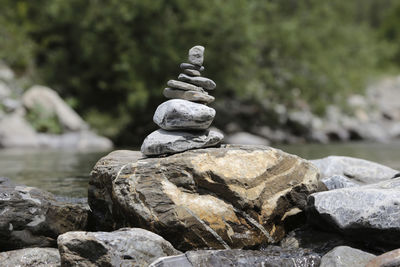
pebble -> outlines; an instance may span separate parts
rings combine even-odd
[[[180,89],[165,88],[163,93],[166,98],[175,99],[182,99],[190,101],[198,102],[203,103],[207,103],[207,104],[212,102],[216,99],[214,97],[210,95],[206,92],[192,91],[178,90]]]
[[[188,69],[184,69],[183,72],[188,75],[193,76],[201,76],[201,73],[197,70]]]
[[[203,77],[192,77],[185,74],[180,74],[177,78],[181,81],[190,83],[201,87],[208,90],[212,90],[215,89],[216,85],[215,82],[210,79]]]
[[[192,47],[189,51],[189,55],[188,58],[189,62],[193,64],[198,66],[202,66],[204,58],[204,52],[205,48],[202,46],[197,45],[197,46]]]
[[[184,82],[175,80],[169,80],[167,83],[168,86],[174,88],[189,91],[196,91],[203,92],[204,90],[202,88],[189,83]]]
[[[180,66],[181,69],[188,69],[197,70],[201,72],[202,71],[205,69],[204,66],[198,66],[188,63],[181,63]]]

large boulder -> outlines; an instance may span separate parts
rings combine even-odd
[[[68,232],[58,237],[58,245],[61,257],[62,266],[147,266],[156,259],[167,256],[180,254],[170,243],[154,233],[138,228],[129,229],[129,227],[112,232]]]
[[[40,267],[56,267],[60,266],[60,256],[58,250],[55,248],[27,248],[23,249],[4,252],[0,253],[0,265],[4,267],[33,267],[31,266]]]
[[[23,103],[25,107],[29,110],[34,108],[39,107],[50,114],[55,114],[63,127],[67,130],[72,131],[77,131],[84,130],[88,129],[88,126],[76,112],[64,102],[60,96],[53,90],[47,87],[41,86],[33,86],[25,92],[22,98]]]
[[[377,243],[391,247],[398,247],[400,243],[400,178],[393,179],[374,184],[347,188],[338,189],[330,191],[315,193],[309,196],[308,206],[307,210],[310,221],[320,228],[328,228],[336,230],[355,239],[370,243]]]
[[[140,159],[140,153],[129,151],[116,151],[101,159],[93,169],[89,183],[89,201],[98,230],[110,230],[126,226],[145,228],[161,235],[179,249],[184,250],[207,247],[221,249],[251,247],[264,243],[278,242],[285,235],[284,220],[305,208],[307,195],[319,189],[318,170],[306,160],[273,148],[260,146],[233,146],[227,145],[220,148],[199,149],[165,157]]]
[[[181,255],[161,258],[151,264],[150,267],[195,267],[200,266],[204,267],[227,266],[245,267],[250,266],[255,266],[260,267],[264,266],[279,267],[294,267],[298,266],[305,267],[318,267],[320,263],[320,256],[307,250],[297,249],[284,249],[277,247],[270,247],[262,251],[246,250],[240,250],[236,249],[230,250],[205,250],[189,251]]]
[[[314,160],[310,160],[314,165],[318,167],[321,173],[321,178],[327,178],[335,175],[339,175],[344,176],[354,181],[359,184],[367,184],[379,182],[390,179],[396,176],[400,171],[399,171],[377,163],[361,159],[349,157],[339,156],[330,156],[325,158]]]
[[[396,267],[400,266],[400,249],[395,249],[397,250],[390,251],[378,256],[373,258],[367,263],[366,267]]]
[[[335,248],[322,257],[320,267],[342,267],[346,266],[357,267],[365,267],[368,262],[375,257],[375,255],[365,252],[361,250],[346,246],[340,246]]]
[[[32,147],[34,148],[39,146],[38,138],[35,131],[29,123],[21,116],[17,114],[10,114],[0,119],[0,147],[6,147],[4,148],[13,147]]]
[[[71,204],[57,201],[53,195],[47,192],[36,188],[13,184],[6,178],[0,178],[0,251],[2,251],[36,246],[40,247],[55,246],[57,237],[59,235],[66,232],[76,230],[84,230],[86,227],[88,210],[85,206],[78,204]]]

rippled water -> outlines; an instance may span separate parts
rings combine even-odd
[[[98,160],[109,152],[81,152],[54,150],[0,150],[0,176],[11,178],[13,181],[30,186],[34,186],[51,192],[57,195],[71,197],[87,197],[87,184],[90,171]],[[331,155],[337,155],[350,156],[367,159],[384,164],[393,168],[400,170],[400,143],[382,144],[352,143],[348,144],[331,144],[327,145],[315,144],[291,145],[275,146],[287,152],[295,154],[307,159],[312,159],[319,158]]]

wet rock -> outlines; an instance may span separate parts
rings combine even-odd
[[[203,64],[204,58],[204,52],[205,48],[202,46],[199,45],[192,47],[189,51],[188,59],[190,63],[195,65],[200,66]]]
[[[337,247],[322,257],[320,267],[342,267],[346,266],[353,267],[365,267],[368,262],[375,257],[375,255],[356,249],[346,246]]]
[[[269,141],[268,140],[258,136],[245,132],[239,132],[228,136],[226,139],[226,143],[230,144],[234,144],[253,145],[269,145]]]
[[[55,248],[25,248],[27,249],[14,250],[0,253],[0,260],[1,266],[6,267],[34,267],[32,266],[39,267],[57,267],[61,265],[59,251]]]
[[[125,228],[112,232],[68,232],[58,237],[58,245],[61,257],[62,266],[147,266],[152,262],[158,258],[167,256],[180,254],[170,243],[154,233],[138,228]]]
[[[189,76],[185,74],[180,74],[177,78],[181,81],[190,83],[201,87],[207,90],[212,90],[216,88],[216,85],[214,81],[210,79],[203,77],[195,77]]]
[[[330,177],[336,175],[341,175],[358,182],[361,184],[367,184],[374,183],[393,178],[396,174],[400,173],[399,171],[395,170],[383,165],[369,161],[361,159],[349,157],[337,156],[330,156],[322,159],[311,160],[311,162],[318,167],[321,173],[321,178]]]
[[[167,154],[182,152],[188,150],[200,148],[204,148],[218,145],[223,139],[223,135],[221,133],[207,130],[203,131],[167,131],[160,129],[153,132],[147,136],[143,143],[141,147],[141,152],[147,156]]]
[[[13,184],[8,178],[0,178],[0,251],[36,246],[40,247],[55,246],[57,236],[68,231],[79,230],[85,229],[87,220],[88,212],[87,208],[82,205],[65,203],[57,201],[53,195],[47,192],[36,188]]]
[[[203,103],[207,103],[207,104],[212,102],[216,99],[214,97],[210,95],[206,92],[193,91],[177,90],[178,89],[165,88],[163,92],[163,94],[166,98],[175,99],[182,99],[190,101]]]
[[[278,242],[285,234],[283,223],[283,217],[292,210],[305,209],[307,195],[318,190],[318,170],[307,161],[273,148],[260,146],[233,146],[227,145],[220,148],[197,149],[166,157],[137,159],[136,153],[125,151],[114,152],[99,161],[91,174],[89,192],[89,204],[94,214],[103,221],[98,221],[98,230],[132,226],[141,227],[161,235],[181,251],[193,248],[236,248],[251,247],[265,243]],[[123,158],[120,163],[115,158]]]
[[[29,110],[34,108],[39,107],[43,109],[50,114],[55,114],[63,127],[67,130],[74,131],[87,130],[88,126],[76,112],[65,103],[55,91],[49,88],[42,86],[33,86],[25,92],[22,98],[22,101],[25,107]]]
[[[181,63],[180,66],[180,68],[184,70],[187,69],[196,70],[200,71],[200,72],[204,70],[204,66],[199,66],[188,63]]]
[[[347,178],[347,177],[340,175],[333,175],[333,176],[322,179],[321,180],[327,187],[330,190],[342,188],[352,187],[359,186],[360,184]]]
[[[374,258],[369,261],[365,266],[368,267],[396,267],[400,266],[400,249],[395,249],[397,250],[390,251]]]
[[[321,228],[332,229],[344,234],[355,239],[370,243],[374,242],[389,246],[400,246],[400,178],[393,179],[374,184],[356,187],[346,188],[323,192],[316,193],[309,196],[307,210],[310,222]]]
[[[169,80],[167,83],[168,86],[173,88],[182,90],[191,91],[196,91],[201,92],[205,91],[202,88],[192,84],[180,81],[174,80]]]
[[[23,117],[16,114],[10,114],[0,119],[0,147],[6,147],[4,148],[13,147],[38,147],[39,145],[38,139],[35,131],[30,125]]]
[[[165,102],[159,105],[153,117],[153,121],[161,128],[165,130],[204,130],[208,128],[211,124],[215,116],[215,110],[205,105],[191,102],[186,100],[177,99],[173,99]]]
[[[188,75],[193,76],[201,76],[201,75],[200,71],[191,69],[184,69],[183,72]]]
[[[177,266],[186,267],[202,266],[204,267],[227,266],[235,266],[239,267],[256,266],[260,267],[264,266],[279,267],[293,267],[297,266],[308,267],[317,267],[320,263],[320,256],[309,251],[300,249],[296,250],[283,249],[278,247],[271,247],[263,251],[243,250],[233,249],[235,250],[207,250],[189,251],[182,255],[161,258],[151,264],[150,267],[173,267]]]

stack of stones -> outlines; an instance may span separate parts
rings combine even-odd
[[[217,131],[208,130],[214,118],[216,113],[214,109],[206,105],[214,101],[214,97],[209,95],[206,90],[214,90],[216,86],[215,82],[210,79],[201,76],[201,71],[203,71],[204,50],[204,46],[195,46],[189,50],[189,55],[188,59],[190,63],[182,63],[180,66],[183,71],[179,76],[177,80],[171,80],[166,84],[170,87],[164,89],[164,97],[171,99],[159,105],[154,115],[153,120],[161,129],[156,130],[146,137],[141,148],[141,152],[147,156],[152,156],[176,153],[192,149],[214,146],[220,143],[223,139],[223,135]]]

